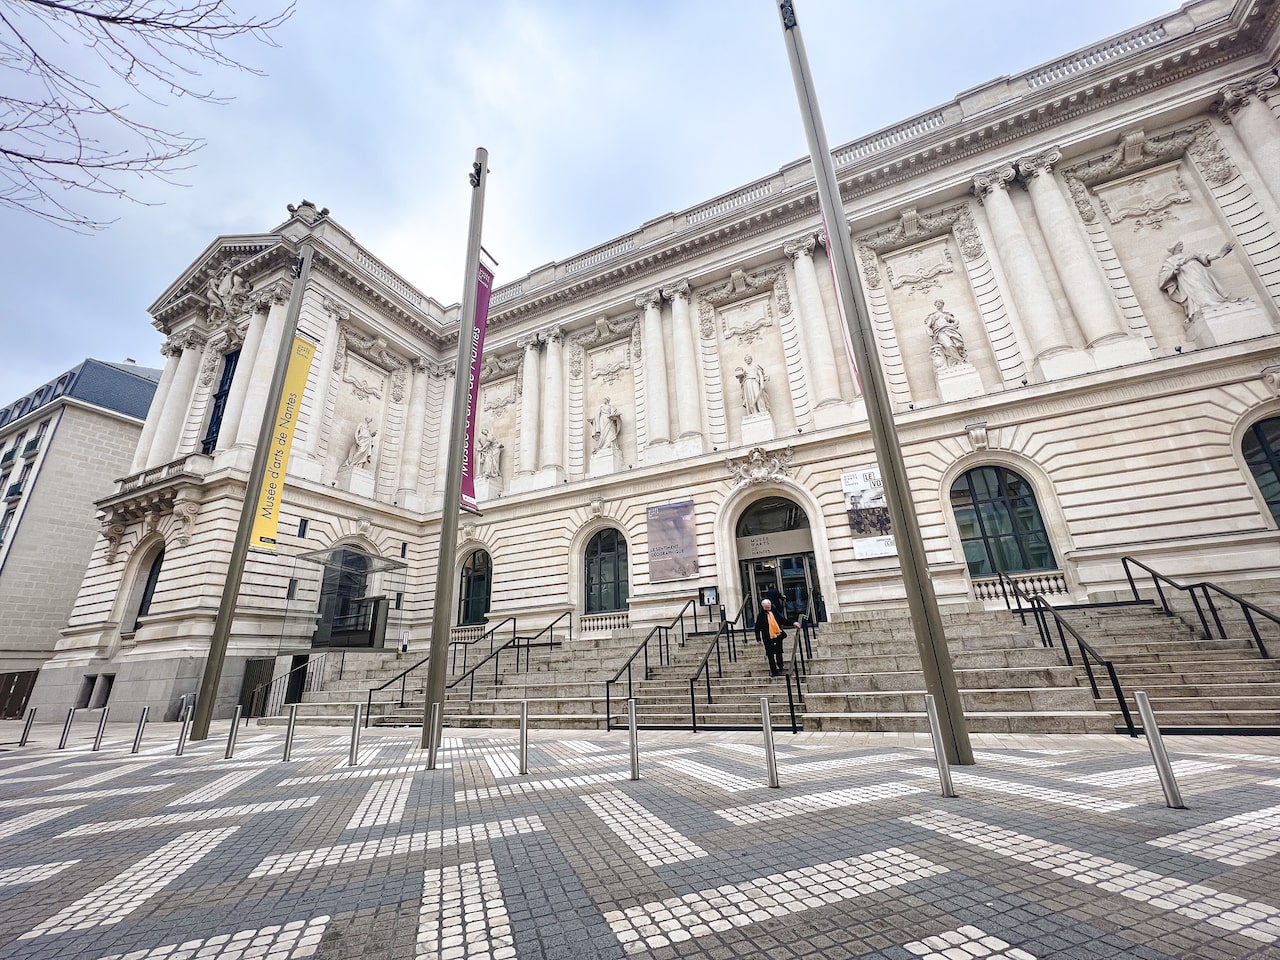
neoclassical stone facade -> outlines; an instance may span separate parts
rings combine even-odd
[[[1242,579],[1276,572],[1278,506],[1250,458],[1266,421],[1280,416],[1280,103],[1280,7],[1264,0],[1203,0],[1114,40],[985,87],[835,151],[846,213],[940,602],[987,603],[994,569],[1007,569],[1062,597],[1104,599],[1123,587],[1120,558],[1131,554],[1176,576]],[[900,577],[874,497],[874,460],[861,393],[834,292],[810,165],[801,160],[768,177],[496,288],[479,398],[481,514],[463,522],[458,567],[485,557],[485,601],[490,615],[538,625],[570,610],[588,630],[654,623],[712,584],[730,613],[771,576],[793,597],[832,612],[903,601]],[[84,670],[116,669],[118,698],[166,706],[193,688],[210,631],[289,292],[289,266],[303,237],[318,250],[299,331],[318,345],[294,442],[279,553],[251,556],[223,696],[234,701],[244,660],[305,650],[307,630],[296,630],[297,553],[344,546],[407,564],[401,610],[412,645],[427,642],[454,375],[457,311],[421,293],[359,245],[326,211],[304,201],[271,233],[217,239],[151,308],[168,362],[130,474],[101,505],[106,529],[36,701],[63,704]],[[138,616],[139,585],[158,568],[144,616]]]

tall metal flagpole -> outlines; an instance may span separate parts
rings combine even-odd
[[[311,269],[315,249],[310,241],[303,241],[294,266],[294,279],[286,312],[284,327],[264,409],[236,536],[231,553],[224,589],[216,617],[208,655],[200,684],[190,737],[193,742],[207,738],[223,669],[231,626],[240,591],[260,488],[266,474],[279,405],[293,349],[303,295]]]
[[[470,352],[475,334],[483,207],[487,174],[487,149],[477,148],[470,178],[473,191],[465,268],[461,321],[459,336],[445,489],[443,497],[440,535],[423,726],[420,744],[421,748],[439,748],[441,729],[432,730],[433,705],[439,704],[443,713],[450,617],[452,604],[462,482],[462,465],[467,439],[465,421],[469,393],[462,381],[465,371],[470,370]]]
[[[826,231],[828,251],[863,390],[873,445],[877,454],[927,690],[943,708],[940,717],[946,755],[952,764],[974,764],[974,759],[940,615],[928,571],[924,549],[881,368],[861,287],[855,281],[853,252],[838,185],[792,0],[780,0],[779,9],[799,104],[814,168],[818,196]]]

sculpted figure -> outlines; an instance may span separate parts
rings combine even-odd
[[[753,358],[748,354],[744,359],[746,366],[736,367],[735,376],[741,386],[742,404],[746,416],[770,413],[765,386],[769,379],[761,365],[753,363]]]
[[[493,437],[488,428],[484,427],[480,432],[476,445],[477,471],[479,477],[487,479],[498,479],[501,474],[501,457],[504,446]]]
[[[206,299],[209,305],[210,319],[216,320],[221,317],[234,318],[243,306],[252,290],[252,285],[243,280],[239,275],[229,268],[224,268],[219,275],[210,278],[206,286]]]
[[[374,457],[374,442],[377,432],[373,427],[373,422],[372,418],[367,417],[357,426],[355,438],[351,446],[344,465],[354,467],[366,467],[372,464]]]
[[[591,421],[593,431],[591,435],[594,442],[592,449],[592,453],[618,449],[621,425],[621,416],[617,409],[612,406],[610,399],[606,397],[599,407],[595,417]]]
[[[1195,253],[1184,253],[1183,244],[1180,240],[1169,251],[1169,255],[1161,265],[1158,280],[1161,289],[1172,300],[1183,308],[1188,323],[1196,320],[1203,308],[1229,302],[1241,302],[1244,298],[1231,297],[1220,285],[1210,270],[1211,263],[1223,257],[1233,249],[1233,243],[1226,243],[1217,254]]]
[[[937,300],[933,303],[936,309],[925,318],[925,324],[932,340],[930,351],[935,366],[941,368],[960,365],[967,363],[967,349],[958,322],[953,314],[945,310],[943,300]]]

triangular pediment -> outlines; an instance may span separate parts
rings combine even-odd
[[[256,272],[255,261],[260,261],[264,268],[274,259],[270,254],[286,245],[285,239],[277,234],[221,235],[207,246],[204,250],[160,296],[147,310],[157,320],[172,313],[187,298],[193,296],[201,297],[211,278],[215,277],[228,265],[235,267],[247,266],[251,275]]]

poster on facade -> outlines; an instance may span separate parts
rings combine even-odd
[[[663,582],[696,577],[699,572],[693,500],[651,507],[647,511],[649,578],[651,583]]]
[[[482,248],[477,281],[475,327],[468,356],[469,374],[464,424],[465,436],[462,459],[461,490],[461,504],[466,509],[476,511],[474,455],[475,413],[477,409],[481,370],[483,365],[483,349],[493,278],[493,262]]]
[[[296,423],[316,346],[306,338],[296,337],[293,344],[271,438],[266,471],[257,497],[250,542],[250,547],[274,551],[277,546],[277,539],[280,505]]]
[[[878,466],[854,471],[849,471],[841,473],[841,484],[844,495],[852,533],[855,559],[866,559],[896,555],[896,547],[880,472]]]

